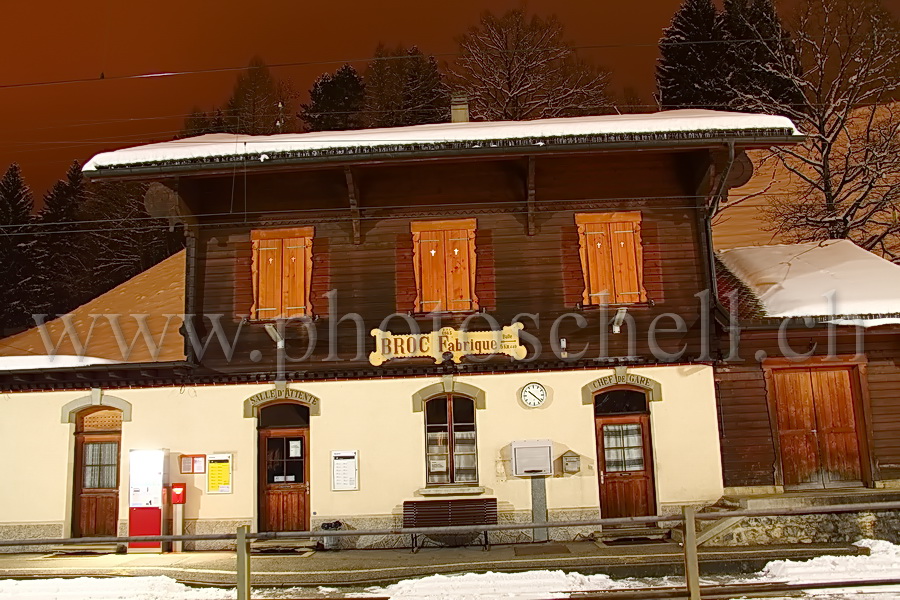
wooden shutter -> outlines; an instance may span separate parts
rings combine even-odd
[[[251,235],[253,255],[252,260],[252,269],[254,304],[251,312],[252,318],[262,320],[311,314],[311,294],[312,249],[313,227],[286,229],[254,230]]]
[[[640,234],[641,213],[637,211],[632,212],[576,214],[576,220],[579,236],[581,262],[585,285],[583,300],[585,305],[636,303],[647,301],[642,279],[642,250]]]
[[[282,316],[287,317],[311,315],[310,290],[312,261],[311,250],[312,238],[306,237],[283,239],[283,263],[282,267],[283,299]]]
[[[475,248],[474,243],[475,219],[447,221],[415,222],[411,224],[413,238],[415,274],[417,289],[416,310],[421,312],[442,311],[465,311],[476,310],[478,306],[475,290]]]
[[[282,280],[281,270],[282,258],[282,241],[277,239],[265,239],[263,240],[253,240],[254,302],[253,316],[257,319],[273,319],[278,317],[281,312]]]

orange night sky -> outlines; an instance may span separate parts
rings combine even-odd
[[[255,54],[271,65],[282,63],[308,63],[303,65],[273,68],[273,73],[305,93],[315,76],[349,61],[358,63],[371,56],[377,43],[416,45],[443,61],[452,60],[456,37],[475,23],[486,8],[496,13],[522,5],[518,0],[427,2],[420,0],[306,2],[299,0],[272,0],[262,3],[159,0],[153,3],[98,0],[92,3],[46,2],[11,3],[4,7],[4,25],[0,46],[4,60],[0,85],[0,170],[15,160],[21,164],[26,178],[38,196],[63,173],[72,160],[84,161],[98,151],[168,139],[181,129],[185,115],[195,106],[208,110],[228,98],[237,70],[136,79],[116,79],[127,76],[150,73],[243,68]],[[527,10],[542,15],[556,14],[566,27],[568,40],[575,46],[602,46],[578,51],[582,56],[613,71],[612,90],[619,95],[625,86],[634,86],[648,101],[652,90],[657,41],[681,0],[646,0],[642,2],[613,2],[609,0],[529,0]],[[77,79],[90,80],[78,83],[8,87],[17,85]],[[896,15],[900,0],[891,0]]]

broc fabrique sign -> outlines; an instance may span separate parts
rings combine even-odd
[[[371,365],[378,366],[388,360],[397,358],[430,357],[438,364],[443,362],[445,355],[449,354],[454,362],[459,363],[464,355],[478,355],[501,354],[518,359],[524,359],[528,350],[519,342],[519,332],[524,326],[520,323],[514,323],[497,331],[465,331],[446,327],[433,332],[421,334],[396,334],[378,329],[371,330],[371,334],[375,339],[375,351],[371,352],[369,358]]]

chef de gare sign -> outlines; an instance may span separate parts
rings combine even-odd
[[[519,360],[525,358],[528,350],[519,342],[519,332],[523,327],[522,323],[514,323],[497,331],[466,331],[446,327],[433,332],[421,334],[396,334],[378,329],[371,330],[371,334],[375,339],[375,351],[370,353],[369,360],[372,365],[378,366],[388,360],[397,358],[432,357],[439,365],[447,354],[451,355],[454,362],[459,363],[464,355],[475,355],[504,354]]]

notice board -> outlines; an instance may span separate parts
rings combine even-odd
[[[212,454],[207,456],[207,493],[213,494],[222,493],[232,493],[232,454]]]
[[[356,450],[349,451],[332,451],[332,491],[354,491],[359,489],[358,482],[358,455]]]

